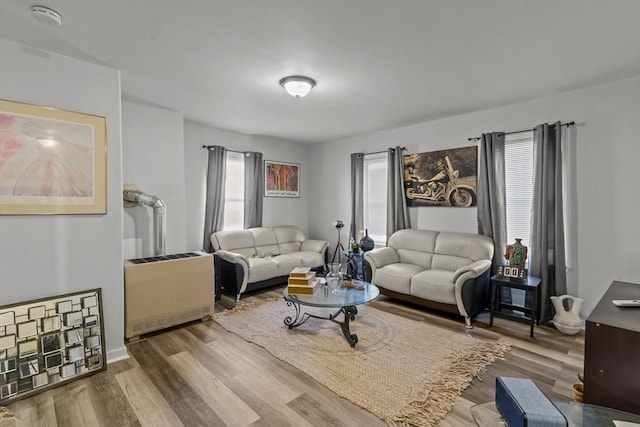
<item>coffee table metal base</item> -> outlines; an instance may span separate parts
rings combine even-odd
[[[286,302],[288,306],[294,306],[295,312],[295,317],[287,316],[284,320],[284,324],[290,329],[302,325],[311,318],[326,320],[329,320],[340,325],[343,335],[351,347],[355,347],[355,345],[358,341],[357,335],[350,332],[350,321],[353,321],[358,312],[356,306],[348,306],[342,307],[334,313],[328,316],[328,317],[315,315],[307,312],[302,312],[300,304],[285,298]],[[338,320],[340,314],[343,314],[343,321]]]

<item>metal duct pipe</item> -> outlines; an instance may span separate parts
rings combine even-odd
[[[139,203],[153,208],[153,214],[154,256],[165,255],[166,249],[165,243],[166,227],[165,219],[166,209],[166,205],[163,200],[156,196],[150,195],[137,190],[124,189],[123,194],[124,201]]]

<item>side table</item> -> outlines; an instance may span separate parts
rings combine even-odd
[[[509,318],[513,320],[522,320],[530,322],[530,337],[533,337],[535,322],[539,322],[540,285],[543,279],[532,276],[528,276],[526,281],[521,281],[505,277],[494,275],[491,279],[491,297],[490,326],[492,326],[494,316]],[[501,296],[501,288],[514,289],[519,289],[525,291],[526,295],[532,295],[532,308],[503,302]],[[523,312],[523,315],[513,313],[513,311]]]

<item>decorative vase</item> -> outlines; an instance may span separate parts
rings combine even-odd
[[[582,403],[584,401],[583,399],[584,385],[581,381],[580,383],[573,384],[572,388],[572,392],[573,398],[576,402]]]
[[[338,293],[342,279],[342,275],[340,271],[341,263],[328,263],[329,271],[325,277],[327,284],[330,293],[334,294]]]
[[[375,243],[373,239],[368,235],[368,229],[365,230],[365,235],[360,241],[360,247],[363,252],[365,252],[373,249],[375,245]]]
[[[564,295],[560,296],[551,296],[550,298],[554,306],[555,314],[552,321],[555,327],[561,332],[568,335],[575,335],[582,329],[584,321],[580,317],[579,313],[584,300],[570,295]],[[571,301],[567,308],[564,303],[565,299]]]
[[[528,248],[521,243],[522,239],[516,238],[516,242],[513,244],[507,246],[506,250],[505,257],[509,262],[509,267],[517,267],[522,269],[526,268],[525,267],[527,256]]]

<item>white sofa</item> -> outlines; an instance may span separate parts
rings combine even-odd
[[[288,225],[261,227],[240,230],[220,231],[213,233],[210,238],[214,251],[216,266],[216,282],[222,293],[233,295],[239,300],[243,293],[285,283],[290,272],[297,267],[308,267],[318,271],[324,270],[326,263],[326,253],[329,243],[325,241],[306,239],[304,232],[298,226]]]
[[[454,313],[465,317],[466,327],[471,327],[471,318],[488,306],[489,298],[489,280],[494,248],[493,240],[486,236],[467,233],[443,232],[427,230],[406,229],[395,232],[390,238],[387,247],[380,248],[364,253],[365,276],[380,289],[382,293],[395,298]]]

